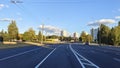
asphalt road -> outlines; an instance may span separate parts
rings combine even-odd
[[[77,44],[73,44],[73,43],[71,44],[61,44],[47,45],[43,47],[41,46],[27,46],[18,48],[2,49],[0,51],[0,68],[120,68],[120,49],[119,47],[105,46],[92,46]]]

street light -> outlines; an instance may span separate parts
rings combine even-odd
[[[101,47],[101,24],[99,24],[99,44]]]
[[[42,24],[41,31],[42,35],[41,39],[42,37],[41,44],[42,44],[44,40],[43,41],[43,36],[44,28],[44,24]]]

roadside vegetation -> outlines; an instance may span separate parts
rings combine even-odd
[[[19,47],[30,46],[29,44],[20,43],[16,44],[15,43],[11,44],[0,44],[0,49],[1,49],[14,48]]]
[[[98,39],[98,43],[106,44],[118,46],[120,45],[120,22],[118,22],[118,26],[113,27],[111,28],[105,25],[101,24],[97,37],[98,37],[97,41]]]
[[[62,41],[63,42],[80,42],[84,43],[89,42],[87,43],[93,42],[93,38],[90,34],[86,34],[85,31],[82,31],[80,36],[79,38],[75,38],[70,36],[68,37],[53,35],[47,36],[43,35],[42,31],[39,31],[37,35],[36,32],[33,28],[30,28],[27,30],[22,34],[19,33],[19,30],[16,24],[16,21],[14,20],[12,20],[10,24],[8,26],[8,30],[3,31],[5,30],[0,31],[0,43],[11,42],[30,42],[30,43],[32,42],[41,44],[44,43],[55,43],[57,40],[57,43]],[[103,24],[101,24],[101,27],[100,25],[98,33],[97,38],[97,43],[102,44],[116,45],[116,46],[120,45],[120,22],[118,22],[118,26],[113,27],[111,28]],[[5,46],[7,46],[6,44]]]

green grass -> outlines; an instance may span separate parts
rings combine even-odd
[[[19,43],[17,44],[0,44],[0,49],[4,49],[11,48],[19,47],[30,46],[29,44]]]

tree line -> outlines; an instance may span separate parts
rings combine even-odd
[[[101,24],[101,25],[98,32],[97,37],[98,43],[106,44],[115,45],[120,45],[120,22],[119,20],[118,24],[119,25],[111,28],[103,24]]]
[[[34,29],[32,28],[30,28],[22,34],[19,33],[19,30],[16,24],[16,21],[14,20],[12,20],[10,24],[9,23],[7,31],[2,30],[0,33],[0,37],[3,37],[3,41],[16,41],[20,40],[23,41],[38,42],[45,41],[47,39],[59,39],[61,41],[69,41],[70,42],[72,40],[79,41],[79,39],[75,39],[72,37],[71,36],[67,37],[53,35],[49,36],[46,36],[41,33],[41,32],[40,30],[36,36],[36,34]],[[79,37],[82,39],[82,42],[89,41],[93,40],[91,39],[93,38],[89,35],[86,35],[84,36],[84,32],[80,35],[83,36],[83,37]],[[87,41],[86,39],[87,37]]]
[[[52,36],[47,36],[43,35],[41,31],[38,32],[38,34],[36,34],[34,29],[32,28],[30,28],[22,34],[19,33],[19,30],[16,24],[16,21],[14,20],[12,20],[8,26],[8,27],[7,31],[2,30],[1,32],[0,30],[0,37],[4,38],[3,39],[3,41],[12,41],[10,42],[15,41],[24,41],[37,42],[45,41],[47,39],[58,39],[62,41],[70,41],[71,39],[71,37],[62,37],[61,39],[61,36],[51,35]]]
[[[2,30],[1,32],[0,30],[0,39],[2,36],[4,42],[5,41],[15,41],[19,40],[26,41],[38,42],[45,41],[47,39],[51,39],[49,38],[53,39],[57,39],[56,38],[62,41],[69,41],[74,40],[74,38],[70,36],[69,37],[65,37],[53,35],[49,36],[44,36],[41,32],[40,30],[36,36],[36,34],[34,29],[30,28],[22,34],[19,33],[19,30],[16,24],[16,21],[14,20],[12,20],[10,24],[9,23],[7,31]],[[97,39],[98,43],[106,44],[115,45],[120,45],[120,22],[118,22],[118,26],[116,26],[111,28],[103,24],[102,23],[97,34]],[[77,41],[84,42],[93,42],[93,39],[91,35],[90,34],[86,34],[83,30],[81,34],[81,35]]]
[[[105,44],[112,45],[117,45],[115,46],[120,45],[120,21],[119,21],[117,26],[110,28],[110,27],[103,24],[102,23],[98,29],[97,38],[98,43],[100,44],[104,44],[107,45]],[[93,38],[90,34],[86,34],[83,30],[79,39],[79,41],[84,42],[82,43],[89,42],[94,42],[93,39]]]
[[[93,41],[93,37],[89,34],[88,34],[84,31],[82,31],[80,38],[79,36],[79,41],[83,43],[89,42],[87,43],[89,43]]]
[[[26,41],[41,41],[42,40],[41,36],[42,38],[42,35],[44,40],[45,36],[43,36],[41,32],[39,31],[38,35],[35,34],[35,30],[34,30],[31,28],[30,28],[22,34],[19,33],[19,30],[16,24],[16,21],[14,20],[12,20],[10,24],[9,23],[7,31],[2,30],[1,32],[0,30],[0,37],[4,38],[3,39],[3,41],[19,41],[17,40]]]

